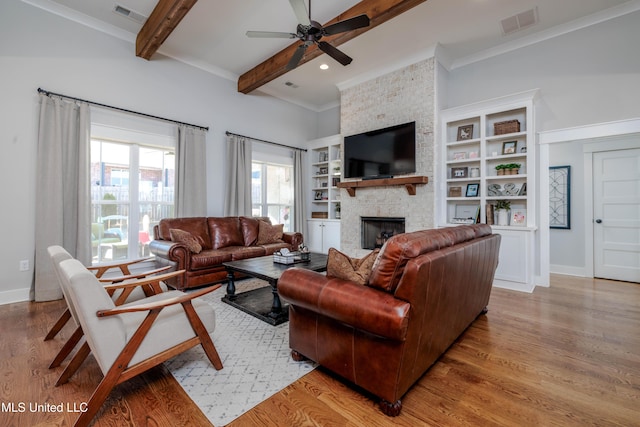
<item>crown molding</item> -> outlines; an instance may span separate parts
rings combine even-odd
[[[565,24],[554,27],[508,42],[502,44],[455,60],[450,64],[449,70],[461,67],[519,49],[566,34],[623,16],[640,10],[640,0],[632,0],[627,2],[593,14],[572,21]]]
[[[130,32],[105,22],[91,17],[85,14],[81,13],[61,4],[48,0],[21,0],[25,3],[38,8],[88,27],[102,32],[122,40],[135,44],[136,34]]]

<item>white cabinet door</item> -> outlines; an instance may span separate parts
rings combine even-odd
[[[324,220],[308,220],[308,236],[304,239],[311,252],[322,253],[327,254],[329,248],[333,247],[339,250],[340,248],[340,221]]]
[[[323,221],[317,220],[308,220],[308,225],[307,230],[308,236],[304,237],[306,244],[311,252],[319,253],[323,253]]]
[[[330,247],[340,250],[340,221],[327,221],[324,223],[323,246],[323,253],[327,253]]]

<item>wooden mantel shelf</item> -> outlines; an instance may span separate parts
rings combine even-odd
[[[416,186],[422,184],[428,184],[428,176],[410,176],[408,177],[375,179],[356,181],[349,181],[341,182],[336,185],[340,188],[345,188],[351,197],[355,197],[357,188],[392,186],[400,186],[404,185],[409,195],[416,195]]]

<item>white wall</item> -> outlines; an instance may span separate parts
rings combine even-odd
[[[448,77],[448,108],[536,88],[540,89],[536,112],[539,132],[640,117],[640,57],[637,53],[640,39],[640,11],[630,14],[482,61],[451,70]],[[585,268],[584,240],[584,215],[581,209],[584,183],[580,182],[584,166],[581,143],[551,144],[549,151],[549,165],[572,164],[572,230],[550,230],[550,246],[551,264],[565,271],[581,271]]]
[[[0,90],[2,97],[0,107],[0,146],[2,150],[0,174],[3,204],[0,214],[4,244],[0,246],[0,303],[26,298],[34,271],[18,272],[19,261],[26,259],[33,265],[34,242],[35,176],[38,105],[37,87],[47,90],[163,117],[209,127],[207,138],[207,191],[208,215],[222,215],[224,196],[224,131],[229,131],[289,145],[303,146],[306,141],[316,138],[319,127],[317,113],[262,95],[244,95],[236,92],[236,83],[161,56],[148,61],[135,57],[133,44],[113,37],[15,0],[5,0],[0,3]]]

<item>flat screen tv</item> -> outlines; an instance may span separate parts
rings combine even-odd
[[[371,179],[389,177],[416,172],[415,149],[415,121],[390,127],[344,137],[344,178],[356,178]]]

